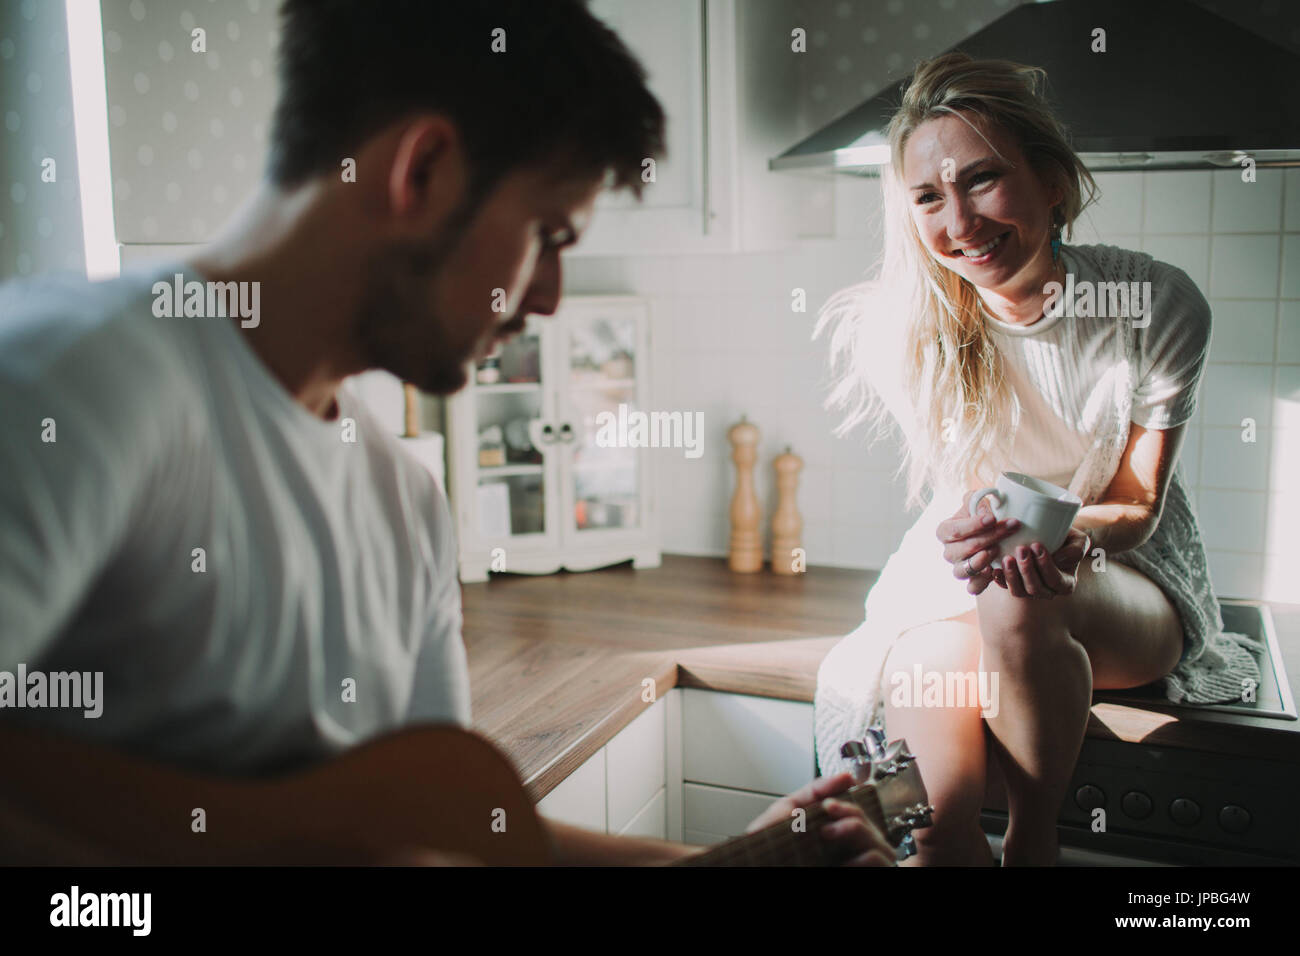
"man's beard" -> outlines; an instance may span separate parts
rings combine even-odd
[[[467,384],[467,365],[479,347],[479,339],[466,337],[466,330],[475,328],[476,320],[434,313],[427,299],[435,275],[442,270],[472,220],[474,210],[465,202],[451,218],[441,237],[434,243],[403,242],[390,244],[376,252],[365,265],[361,305],[354,327],[357,344],[369,368],[380,368],[430,394],[450,395]]]

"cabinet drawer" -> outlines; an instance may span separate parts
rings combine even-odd
[[[661,788],[619,833],[626,836],[650,837],[664,839],[666,835],[666,788]]]
[[[683,829],[702,835],[719,835],[726,838],[744,833],[749,823],[768,808],[777,797],[773,795],[754,793],[691,783],[685,783],[683,791]]]
[[[543,816],[561,822],[584,827],[606,833],[606,752],[603,748],[571,774],[537,804],[537,810]]]
[[[685,780],[764,793],[786,794],[808,783],[813,775],[813,704],[685,688],[683,699],[683,775]]]
[[[663,701],[659,701],[638,716],[606,745],[607,819],[609,832],[618,834],[665,784],[665,719],[666,707]]]

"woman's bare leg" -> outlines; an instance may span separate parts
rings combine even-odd
[[[986,669],[999,673],[998,713],[986,720],[994,738],[992,749],[1005,773],[1010,819],[1003,846],[1003,865],[1050,865],[1057,860],[1056,821],[1084,738],[1094,685],[1100,688],[1138,686],[1164,675],[1176,664],[1182,645],[1181,622],[1161,590],[1137,570],[1112,561],[1105,573],[1092,573],[1087,562],[1081,565],[1074,594],[1052,599],[1018,598],[994,584],[977,598],[977,608]]]
[[[974,611],[960,619],[938,621],[907,631],[895,642],[884,667],[883,689],[886,725],[890,739],[905,738],[911,751],[916,754],[931,804],[935,807],[932,826],[913,832],[918,853],[904,865],[993,865],[992,853],[978,821],[985,790],[986,758],[983,722],[978,700],[964,706],[895,706],[907,702],[893,691],[913,682],[916,664],[923,673],[978,673],[980,653],[980,638]]]

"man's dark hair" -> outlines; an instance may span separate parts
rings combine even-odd
[[[589,12],[583,0],[283,0],[279,58],[280,91],[273,122],[268,172],[273,184],[289,188],[326,171],[338,171],[343,158],[354,155],[364,140],[408,113],[427,110],[449,115],[461,132],[470,167],[469,197],[480,201],[505,174],[526,166],[563,163],[578,177],[607,175],[613,188],[629,187],[640,198],[642,160],[664,153],[663,108],[645,86],[646,73],[618,36]],[[504,30],[505,53],[493,51],[494,30]]]

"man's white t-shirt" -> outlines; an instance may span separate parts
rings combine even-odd
[[[0,709],[0,720],[12,718],[113,744],[138,755],[204,771],[256,774],[304,765],[389,729],[413,722],[469,723],[470,707],[454,534],[444,494],[426,469],[403,451],[345,384],[338,394],[339,419],[325,422],[298,405],[247,344],[240,329],[229,319],[154,317],[152,284],[186,270],[170,264],[135,270],[108,284],[47,278],[0,287],[0,671],[103,672],[102,714],[94,719],[78,709]]]

